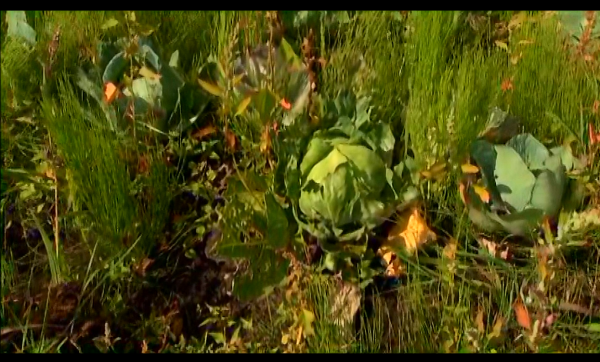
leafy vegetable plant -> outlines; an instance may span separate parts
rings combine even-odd
[[[545,217],[556,218],[560,212],[568,183],[567,172],[573,168],[575,160],[569,149],[564,146],[556,147],[549,149],[529,133],[514,135],[505,143],[492,143],[490,137],[479,139],[472,144],[470,154],[475,165],[463,165],[463,171],[466,175],[466,181],[461,184],[463,198],[468,208],[470,218],[478,227],[491,232],[503,231],[513,235],[529,236]]]
[[[123,38],[113,42],[99,42],[97,47],[98,59],[95,66],[88,71],[80,70],[77,81],[78,86],[99,103],[107,116],[110,128],[114,130],[121,128],[122,120],[128,118],[146,124],[149,116],[155,117],[155,128],[164,133],[171,131],[181,132],[191,126],[208,104],[208,98],[204,97],[199,88],[195,88],[186,83],[177,69],[178,65],[179,52],[175,50],[167,63],[162,59],[158,50],[149,38],[142,36],[135,36],[131,38]]]

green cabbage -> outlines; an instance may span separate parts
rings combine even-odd
[[[544,217],[556,217],[561,209],[563,197],[568,184],[567,171],[573,167],[574,159],[569,150],[563,146],[549,149],[530,134],[520,134],[513,137],[505,144],[493,144],[483,139],[476,140],[471,147],[471,156],[479,168],[484,186],[490,196],[489,202],[484,202],[476,193],[471,184],[467,189],[467,203],[470,219],[481,228],[490,232],[503,231],[514,235],[527,236],[539,226]]]
[[[300,184],[299,208],[305,221],[304,226],[312,233],[318,236],[353,239],[363,232],[378,226],[390,217],[400,203],[409,201],[417,195],[417,190],[406,181],[412,165],[411,158],[393,165],[395,140],[390,125],[382,122],[371,122],[370,117],[371,110],[368,104],[368,97],[358,100],[350,95],[341,95],[330,107],[327,113],[335,118],[333,126],[314,133],[299,164]]]

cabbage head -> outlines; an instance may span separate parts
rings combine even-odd
[[[352,99],[343,105],[338,102],[337,110],[346,107],[346,115],[339,116],[332,127],[315,132],[309,142],[299,166],[300,182],[300,193],[298,205],[309,231],[318,236],[333,237],[339,240],[351,239],[366,231],[378,226],[391,216],[399,204],[407,202],[416,196],[417,191],[410,183],[411,158],[393,165],[395,141],[390,125],[383,122],[371,122],[367,97],[356,101]]]

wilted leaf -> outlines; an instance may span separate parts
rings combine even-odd
[[[443,256],[450,260],[454,260],[456,258],[457,244],[457,240],[453,238],[450,238],[450,239],[443,249]]]
[[[496,320],[492,329],[492,332],[487,336],[488,342],[492,343],[492,344],[497,346],[500,345],[505,336],[504,329],[505,331],[505,321],[503,317],[499,316],[498,316]]]
[[[428,170],[422,171],[421,174],[425,179],[432,180],[439,180],[443,178],[446,174],[447,172],[447,166],[446,162],[436,162],[435,164],[431,166]]]
[[[117,96],[119,92],[118,88],[117,87],[114,83],[110,82],[104,84],[104,100],[107,104],[111,104]]]
[[[392,245],[401,242],[408,252],[414,252],[423,244],[431,240],[434,240],[438,237],[429,228],[416,206],[409,209],[399,216],[398,220],[388,236],[387,243]]]
[[[212,125],[208,125],[204,127],[199,129],[192,133],[192,137],[195,139],[200,140],[205,137],[216,132],[218,130]]]
[[[466,182],[465,180],[461,180],[459,184],[459,194],[463,203],[463,204],[467,205],[468,203],[467,195],[466,191],[467,185],[466,187]]]
[[[472,186],[474,191],[480,198],[486,204],[490,202],[491,198],[491,196],[488,190],[483,186],[476,184]]]
[[[144,276],[146,275],[146,272],[150,266],[154,263],[154,260],[149,258],[144,258],[138,263],[134,267],[134,268],[139,275]]]
[[[588,134],[590,142],[590,145],[593,145],[597,143],[600,143],[600,132],[598,133],[596,133],[594,126],[591,121],[588,124]]]
[[[228,129],[227,128],[224,132],[225,139],[228,146],[231,150],[235,150],[237,144],[237,140],[235,134],[231,131]]]
[[[531,319],[527,309],[523,303],[522,301],[518,300],[514,303],[513,307],[518,324],[522,327],[528,330],[532,329],[531,328]]]
[[[146,341],[147,340],[143,340],[142,342],[141,353],[144,354],[148,353],[148,345]]]
[[[222,97],[223,96],[223,92],[219,86],[215,84],[198,79],[198,81],[200,85],[204,90],[213,95],[218,97]]]
[[[467,163],[460,166],[463,173],[470,174],[475,174],[479,172],[479,168],[476,166],[469,163]]]
[[[271,134],[270,133],[270,129],[268,126],[263,129],[262,135],[261,133],[260,150],[261,152],[265,153],[269,152],[272,146]]]
[[[385,275],[389,277],[393,277],[397,278],[401,276],[404,272],[404,268],[400,260],[394,252],[390,250],[386,247],[382,247],[379,251],[379,253],[384,260],[386,261],[387,265],[385,272]]]
[[[484,317],[484,313],[483,309],[480,308],[478,311],[477,315],[475,320],[478,332],[482,335],[485,331]]]
[[[477,240],[481,246],[486,250],[487,250],[490,255],[494,257],[499,257],[504,260],[508,260],[509,254],[507,245],[499,245],[496,243],[485,238],[481,238]]]
[[[496,107],[492,110],[484,131],[479,135],[492,144],[500,144],[505,143],[510,139],[519,133],[520,123],[518,119],[508,115],[508,113],[503,111]]]

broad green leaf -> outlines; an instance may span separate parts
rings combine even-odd
[[[554,155],[559,155],[561,159],[562,163],[565,167],[567,171],[571,171],[574,168],[575,164],[575,159],[571,151],[565,146],[558,146],[558,147],[551,148],[550,153]]]
[[[362,225],[372,228],[382,224],[390,215],[389,214],[395,210],[387,208],[385,204],[379,200],[373,199],[360,199],[361,210],[360,221]]]
[[[272,193],[267,193],[265,197],[267,212],[267,238],[270,246],[277,248],[282,248],[286,246],[288,241],[287,237],[288,221],[283,209],[276,200]]]
[[[354,167],[352,168],[353,176],[359,178],[367,187],[369,195],[377,196],[383,189],[386,183],[386,169],[385,165],[379,156],[374,152],[363,146],[357,145],[345,145],[341,144],[336,146],[336,147]]]
[[[348,223],[352,222],[352,210],[348,209],[349,204],[355,194],[352,189],[352,176],[348,169],[347,165],[342,165],[334,172],[328,175],[322,184],[322,193],[323,203],[318,205],[323,205],[324,209],[318,210],[321,216],[327,220],[331,220],[334,226],[341,227]]]
[[[132,89],[135,96],[140,98],[144,100],[153,106],[160,106],[160,102],[162,97],[162,86],[159,80],[146,78],[140,78],[134,80],[132,84]]]
[[[264,125],[271,119],[271,115],[277,104],[277,99],[275,95],[270,90],[266,89],[261,89],[258,93],[253,96],[253,103],[256,109],[259,113],[260,117]]]
[[[530,170],[541,170],[545,168],[544,163],[550,154],[547,148],[530,134],[520,134],[510,139],[506,144],[508,146],[513,148],[520,156]]]
[[[556,216],[561,208],[564,191],[566,187],[566,171],[559,155],[554,155],[547,159],[545,165],[548,168],[540,172],[536,180],[532,193],[531,203],[533,207],[543,210],[547,216]]]
[[[300,165],[300,171],[302,176],[306,176],[314,166],[328,155],[333,149],[333,147],[329,143],[318,137],[313,137],[310,142],[306,153],[304,156]]]
[[[288,259],[284,259],[278,256],[273,250],[264,248],[254,248],[256,250],[246,256],[252,261],[249,272],[236,279],[233,292],[237,297],[244,301],[259,297],[265,294],[268,290],[277,285],[286,277],[290,262]]]
[[[562,190],[559,190],[559,186],[554,174],[549,170],[542,170],[538,176],[532,191],[531,204],[532,207],[543,211],[546,215],[553,216],[557,213],[561,205],[562,195]]]
[[[511,147],[500,145],[494,147],[497,154],[496,165],[494,172],[497,187],[503,200],[513,207],[518,211],[523,211],[529,203],[531,199],[531,194],[536,180],[535,177],[529,170],[519,154]]]
[[[280,44],[280,48],[284,61],[288,64],[290,64],[293,70],[297,70],[301,69],[303,64],[302,61],[296,54],[289,43],[283,37]]]
[[[223,92],[219,86],[215,84],[203,81],[204,80],[198,79],[198,81],[200,85],[204,90],[213,95],[218,97],[222,97],[223,96]]]
[[[125,57],[125,52],[118,52],[110,61],[106,67],[104,71],[102,79],[104,83],[112,82],[113,83],[118,83],[119,79],[123,76],[126,70],[129,63]]]
[[[339,166],[348,162],[347,157],[337,148],[333,148],[326,157],[312,167],[309,173],[308,172],[307,180],[316,182],[318,184],[322,184],[328,176],[336,171]]]
[[[156,53],[152,48],[149,43],[149,41],[145,41],[149,44],[142,44],[145,40],[144,38],[140,38],[140,46],[137,55],[142,58],[143,62],[150,65],[157,71],[161,71],[162,65],[160,59]]]
[[[377,152],[387,166],[392,164],[394,145],[395,147],[395,138],[391,129],[390,125],[382,122],[375,125],[372,130],[365,135],[365,138],[371,148]]]
[[[488,212],[488,216],[493,220],[497,222],[502,226],[504,230],[513,235],[528,237],[532,236],[530,235],[540,223],[543,217],[543,211],[536,209],[527,209],[523,211],[500,216],[494,213]]]
[[[27,23],[27,19],[25,11],[6,11],[7,33],[8,36],[25,41],[29,46],[36,46],[36,33],[34,29]]]
[[[181,91],[185,85],[184,81],[176,71],[175,69],[169,66],[162,66],[160,81],[162,89],[162,107],[169,113],[175,111],[178,106],[181,102]]]

